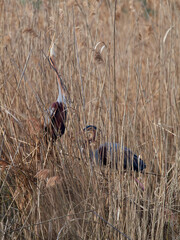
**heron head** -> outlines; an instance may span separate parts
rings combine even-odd
[[[93,125],[90,125],[86,126],[83,130],[86,135],[87,139],[88,142],[91,143],[95,141],[96,139],[96,137],[97,127]]]

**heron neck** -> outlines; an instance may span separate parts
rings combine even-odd
[[[59,103],[66,103],[66,99],[63,93],[64,93],[62,87],[61,88],[60,84],[58,80],[58,93],[59,91],[57,101]]]

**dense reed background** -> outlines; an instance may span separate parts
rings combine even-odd
[[[0,230],[1,239],[152,239],[180,239],[180,95],[180,1],[135,0],[131,1],[123,0],[115,2],[110,0],[94,1],[76,0],[69,1],[51,0],[1,0],[0,5],[0,146],[0,217],[1,221]],[[147,165],[145,174],[124,173],[120,170],[104,169],[97,166],[92,170],[89,163],[88,151],[82,155],[81,148],[84,137],[82,131],[83,127],[89,124],[95,124],[99,130],[99,142],[114,141],[122,143],[141,156]],[[53,37],[56,45],[56,63],[69,93],[68,115],[65,134],[52,145],[44,142],[43,133],[39,133],[38,126],[34,125],[34,131],[27,126],[32,117],[40,122],[45,110],[57,99],[58,91],[55,73],[46,59]],[[133,180],[136,174],[145,187],[144,193]],[[107,46],[100,52],[102,42]],[[95,50],[97,42],[101,42]]]

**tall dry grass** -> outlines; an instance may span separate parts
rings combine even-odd
[[[180,131],[179,127],[180,111],[180,68],[180,41],[180,5],[178,1],[125,1],[117,1],[116,12],[114,1],[55,1],[2,0],[0,8],[0,110],[0,173],[1,239],[145,239],[180,239],[180,151]],[[118,141],[142,156],[147,165],[146,174],[117,171],[90,166],[88,151],[82,155],[81,148],[83,140],[82,128],[88,124],[94,124],[98,127],[101,141]],[[55,143],[47,145],[44,141],[43,134],[39,134],[36,130],[30,133],[27,122],[30,117],[40,120],[46,110],[57,97],[58,93],[55,75],[46,58],[54,33],[57,47],[57,64],[69,93],[68,116],[65,135]],[[145,187],[144,193],[135,183],[132,175],[137,175]],[[100,41],[106,45],[102,53],[99,52],[101,44],[94,50],[95,45]]]

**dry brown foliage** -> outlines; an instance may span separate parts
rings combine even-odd
[[[0,239],[128,239],[174,239],[178,240],[180,235],[180,134],[180,43],[179,1],[129,1],[125,0],[117,1],[117,8],[115,14],[115,1],[85,1],[81,0],[59,1],[26,1],[28,0],[0,1],[0,198]],[[90,164],[89,151],[82,151],[83,142],[82,129],[89,124],[95,124],[99,130],[98,142],[117,141],[132,149],[135,153],[140,154],[147,165],[146,174],[128,172],[124,173],[121,168],[117,171]],[[70,94],[65,134],[53,144],[44,141],[41,118],[50,105],[57,99],[58,92],[55,74],[46,58],[54,35],[57,52],[57,67]],[[134,182],[137,177],[143,185],[144,191]],[[98,42],[104,43],[106,47],[101,51],[103,44],[94,49]],[[116,34],[114,37],[114,18],[116,22]],[[114,39],[117,44],[114,49]]]

